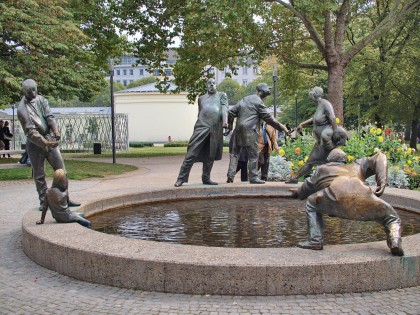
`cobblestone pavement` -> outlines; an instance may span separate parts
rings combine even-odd
[[[282,296],[263,297],[259,296],[221,296],[170,294],[124,289],[88,283],[64,276],[39,266],[26,257],[22,250],[21,241],[21,220],[25,212],[30,209],[34,210],[37,203],[34,185],[30,180],[17,182],[0,182],[1,201],[0,206],[0,290],[0,314],[204,314],[329,314],[420,314],[420,287],[415,287],[388,291],[360,293]],[[117,194],[115,184],[121,185],[122,179],[125,184],[122,188],[127,192],[134,184],[139,185],[139,180],[143,175],[149,186],[151,182],[147,179],[160,177],[161,181],[153,181],[152,185],[161,185],[164,180],[168,187],[172,187],[183,158],[175,157],[158,159],[142,159],[140,170],[113,179],[80,181],[70,181],[70,191],[78,200],[85,201],[107,188]],[[224,179],[226,164],[215,165],[216,180]],[[200,183],[200,168],[195,166],[189,183]],[[124,161],[122,158],[119,163],[140,163],[140,159]],[[45,255],[54,255],[51,251]]]

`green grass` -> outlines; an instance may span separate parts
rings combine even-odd
[[[69,179],[74,179],[78,180],[90,178],[102,178],[111,175],[116,175],[135,170],[135,166],[119,164],[76,160],[65,160],[66,167]],[[29,168],[7,169],[0,169],[0,180],[17,180],[32,179],[32,168],[28,167]],[[46,174],[47,178],[53,178],[53,170],[47,162],[46,165]],[[11,162],[17,163],[18,159],[12,159],[7,159]]]
[[[112,158],[112,153],[104,153],[99,155],[80,153],[63,153],[63,157],[64,157],[69,179],[74,179],[78,180],[92,178],[102,178],[111,175],[117,175],[122,173],[131,171],[137,169],[134,166],[128,165],[79,160],[73,160],[73,158]],[[148,157],[167,156],[184,155],[186,152],[186,147],[171,147],[167,148],[163,147],[145,147],[141,148],[132,148],[127,152],[117,152],[116,155],[117,163],[119,158],[135,158]],[[0,180],[19,180],[32,179],[32,170],[29,166],[28,168],[8,169],[0,169]],[[9,163],[17,163],[19,159],[16,158],[4,159],[0,159],[0,164]],[[53,173],[52,169],[48,163],[46,163],[46,174],[47,178],[52,178]]]

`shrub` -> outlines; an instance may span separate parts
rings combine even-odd
[[[188,141],[173,141],[171,142],[166,143],[165,142],[164,147],[187,147],[188,145]]]
[[[290,178],[291,174],[291,162],[286,160],[285,158],[279,155],[275,155],[270,157],[270,160],[268,174],[268,180],[271,181],[284,181]]]
[[[137,148],[148,147],[152,147],[154,146],[153,142],[130,142],[129,145],[130,147]]]

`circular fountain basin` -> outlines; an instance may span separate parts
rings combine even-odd
[[[22,221],[24,251],[32,260],[45,267],[75,278],[90,282],[150,291],[197,294],[264,295],[337,293],[392,289],[420,285],[420,234],[404,237],[403,244],[406,255],[402,257],[395,257],[391,255],[385,241],[340,245],[326,245],[322,251],[314,251],[297,248],[233,248],[184,245],[124,238],[97,232],[75,224],[58,224],[48,215],[44,225],[34,224],[39,218],[39,211],[29,211]],[[241,186],[221,185],[217,187],[199,186],[188,186],[180,188],[121,196],[86,204],[80,210],[88,216],[112,209],[157,202],[206,198],[249,197],[287,197],[289,187],[274,184]],[[397,207],[420,213],[420,194],[416,192],[401,191],[389,188],[383,198]],[[306,217],[302,215],[301,219],[306,221]]]

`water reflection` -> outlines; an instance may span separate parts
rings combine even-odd
[[[297,242],[307,238],[307,230],[305,210],[305,201],[281,198],[223,198],[221,199],[205,199],[157,203],[110,211],[89,218],[95,230],[110,234],[117,234],[125,237],[138,239],[204,246],[255,248],[264,247],[290,247],[295,246]],[[375,222],[362,222],[331,218],[324,216],[325,228],[324,233],[325,241],[327,245],[367,242],[385,240],[385,234],[382,226]],[[403,236],[420,233],[420,215],[399,211],[403,224]]]

